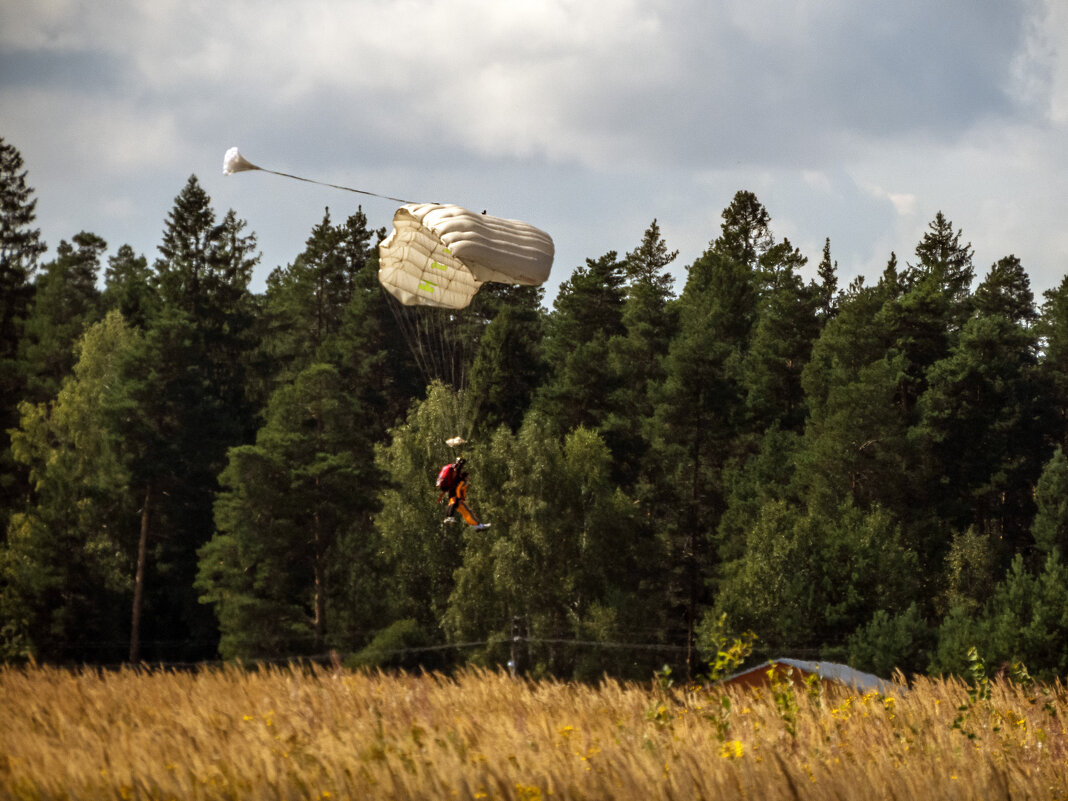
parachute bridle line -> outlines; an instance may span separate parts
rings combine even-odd
[[[240,154],[238,147],[231,147],[224,156],[223,173],[227,175],[237,172],[250,171],[260,171],[300,181],[393,201],[409,205],[412,201],[368,191],[307,178],[279,171],[264,168],[249,161]]]
[[[290,178],[296,180],[360,194],[398,202],[402,204],[409,204],[415,202],[409,200],[385,195],[373,192],[311,179],[260,167],[255,167],[254,169],[275,175]]]

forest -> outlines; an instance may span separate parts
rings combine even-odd
[[[32,179],[15,145],[0,143],[0,660],[99,665],[319,658],[335,652],[346,664],[438,670],[482,665],[565,679],[648,678],[657,670],[697,678],[724,643],[754,635],[753,658],[834,659],[880,675],[963,673],[971,647],[991,666],[1023,664],[1038,678],[1068,674],[1068,280],[1036,299],[1024,265],[1011,254],[988,266],[974,264],[971,243],[940,211],[909,255],[889,254],[882,274],[841,286],[829,239],[814,270],[789,239],[775,239],[771,214],[749,190],[735,193],[703,253],[674,285],[675,258],[655,219],[623,249],[553,269],[566,277],[548,308],[542,288],[487,284],[464,311],[399,306],[377,283],[377,246],[384,236],[359,208],[343,219],[324,214],[290,264],[273,268],[262,294],[249,289],[259,259],[256,237],[232,209],[221,215],[194,175],[178,190],[155,254],[140,254],[84,230],[59,243],[51,260],[36,221]],[[469,502],[490,528],[444,525],[433,479],[459,452],[444,441],[460,435],[471,476]]]

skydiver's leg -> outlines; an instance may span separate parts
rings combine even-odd
[[[471,526],[477,526],[481,523],[464,501],[458,501],[457,506],[457,510],[466,523]]]
[[[457,507],[461,502],[455,495],[451,495],[449,501],[445,517],[443,523],[454,523],[456,520]]]

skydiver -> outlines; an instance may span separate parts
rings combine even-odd
[[[446,495],[449,499],[446,516],[443,522],[447,524],[456,523],[456,513],[469,525],[479,531],[488,528],[490,524],[482,524],[466,502],[468,484],[466,466],[466,460],[460,456],[456,461],[443,466],[439,473],[436,485],[441,491],[437,500],[438,505]]]

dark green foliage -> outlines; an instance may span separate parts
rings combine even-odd
[[[924,618],[920,606],[913,602],[902,612],[895,614],[882,609],[876,611],[870,622],[858,629],[848,640],[847,651],[849,664],[859,670],[870,672],[883,677],[890,677],[896,669],[908,676],[925,672],[929,661],[929,651],[935,641],[935,633]]]
[[[718,557],[725,563],[743,556],[747,533],[754,527],[765,504],[774,500],[794,498],[790,488],[794,484],[797,456],[802,444],[801,435],[773,427],[765,432],[754,453],[745,453],[726,468],[724,479],[728,492],[726,508],[717,532]]]
[[[1068,274],[1059,285],[1045,293],[1040,318],[1035,327],[1044,348],[1039,370],[1050,391],[1050,404],[1055,420],[1051,433],[1054,444],[1068,445]]]
[[[487,284],[464,311],[401,307],[376,282],[378,230],[360,208],[337,222],[327,209],[292,262],[273,271],[261,296],[250,291],[257,243],[233,211],[217,216],[195,176],[174,200],[153,262],[124,246],[105,260],[105,243],[87,231],[62,244],[46,265],[18,152],[0,141],[0,426],[14,437],[0,456],[0,639],[5,657],[97,661],[310,656],[335,650],[370,666],[448,669],[466,661],[591,680],[603,674],[645,679],[666,662],[678,677],[700,674],[698,632],[752,629],[764,654],[845,659],[874,672],[973,669],[1021,659],[1043,677],[1068,670],[1067,545],[1068,283],[1049,291],[1036,309],[1025,267],[1012,255],[998,260],[976,287],[971,246],[940,212],[904,267],[893,253],[873,286],[856,276],[841,290],[828,239],[810,280],[807,255],[772,233],[772,216],[751,191],[734,195],[706,252],[679,268],[655,218],[625,257],[611,251],[564,276],[549,312],[541,288]],[[433,477],[462,451],[470,461],[470,504],[491,528],[443,524]]]
[[[129,245],[123,245],[108,261],[108,266],[105,271],[105,287],[102,299],[105,308],[118,310],[129,324],[145,329],[149,322],[159,313],[159,299],[153,283],[153,275],[144,256],[137,255]]]
[[[596,429],[612,410],[610,398],[619,386],[619,379],[611,369],[609,340],[623,334],[624,280],[624,262],[619,261],[616,252],[611,252],[596,260],[590,259],[561,285],[547,322],[544,349],[547,377],[533,406],[549,420],[559,434],[581,426]]]
[[[353,656],[347,663],[352,668],[387,668],[415,670],[419,668],[430,669],[434,667],[434,648],[426,634],[415,620],[409,618],[399,620],[380,630],[369,644]]]
[[[366,602],[375,597],[373,561],[376,548],[370,536],[369,513],[374,509],[377,481],[368,453],[358,414],[345,392],[336,368],[316,363],[302,371],[292,383],[281,386],[272,396],[256,444],[231,448],[226,468],[219,477],[223,488],[214,507],[218,534],[200,550],[198,585],[202,602],[214,604],[221,630],[220,652],[227,657],[279,656],[309,649],[320,652],[329,639],[353,646],[331,623],[331,609],[356,599],[347,599],[328,582],[329,566],[341,541],[350,534],[353,539],[345,555],[364,567],[364,620],[348,622],[363,631],[373,620]]]
[[[813,286],[813,290],[817,312],[820,318],[821,324],[825,324],[837,314],[840,293],[838,289],[837,274],[837,262],[831,259],[830,241],[828,237],[825,241],[822,258],[817,268],[818,284]]]
[[[916,554],[903,546],[898,528],[890,515],[880,510],[865,512],[851,505],[843,505],[833,517],[809,514],[776,500],[765,505],[747,540],[743,556],[725,566],[725,576],[717,601],[717,612],[725,612],[735,627],[757,631],[764,640],[785,647],[817,647],[841,641],[881,609],[893,612],[905,609],[916,597]]]
[[[927,371],[928,387],[918,402],[919,421],[913,435],[929,461],[928,495],[938,517],[952,528],[961,529],[974,524],[999,530],[1006,537],[1020,544],[1034,514],[1033,487],[1046,456],[1041,423],[1042,399],[1035,381],[1036,358],[1033,337],[1002,315],[972,317],[965,325],[953,350]]]
[[[627,255],[624,263],[628,280],[622,316],[623,332],[609,339],[610,368],[615,380],[608,402],[609,408],[598,429],[612,451],[615,478],[626,487],[653,479],[645,464],[649,448],[647,425],[655,411],[655,389],[666,377],[664,362],[678,326],[677,309],[673,303],[672,288],[675,280],[666,270],[678,255],[668,251],[655,219],[646,231],[639,246]]]
[[[961,606],[953,607],[941,624],[937,647],[930,666],[932,672],[963,672],[966,667],[961,659],[965,649],[974,646],[985,661],[998,665],[1023,664],[1038,678],[1049,679],[1064,676],[1068,669],[1068,569],[1055,550],[1036,571],[1028,570],[1020,553],[1014,558],[1007,573],[978,613]]]
[[[472,366],[469,390],[472,422],[475,432],[488,433],[503,424],[514,431],[520,426],[544,373],[540,350],[543,321],[539,310],[531,306],[505,305],[496,315],[482,334],[477,356]]]
[[[14,455],[28,470],[33,492],[24,508],[12,516],[0,554],[0,613],[3,617],[0,651],[6,659],[31,654],[43,659],[113,661],[125,657],[129,622],[128,594],[131,586],[140,495],[132,470],[135,460],[115,411],[126,404],[130,386],[121,376],[139,347],[139,336],[114,312],[102,322],[90,328],[79,342],[75,366],[55,398],[49,404],[22,403],[20,427],[13,431]]]
[[[34,285],[34,294],[28,310],[20,346],[20,355],[29,370],[25,399],[40,402],[56,395],[63,378],[70,373],[74,362],[74,345],[88,327],[102,316],[97,281],[101,258],[107,244],[95,235],[82,232],[73,237],[72,244],[62,240],[57,250],[57,258],[43,267]]]
[[[1063,554],[1068,554],[1068,460],[1062,448],[1058,447],[1053,456],[1045,466],[1037,484],[1035,498],[1037,510],[1031,530],[1036,548],[1044,555],[1049,555],[1056,549]]]
[[[760,273],[765,283],[758,320],[755,326],[743,369],[746,388],[746,402],[749,425],[757,431],[762,431],[773,425],[792,431],[801,431],[807,415],[802,384],[802,372],[820,328],[816,295],[810,287],[803,286],[799,272],[806,260],[790,244],[788,240],[770,249],[760,259]]]
[[[270,324],[265,350],[274,364],[276,380],[289,380],[311,362],[327,360],[330,349],[345,324],[347,310],[357,292],[359,278],[368,268],[373,238],[381,239],[385,232],[367,229],[367,220],[361,208],[341,225],[333,225],[327,208],[322,221],[313,229],[304,250],[290,266],[273,270],[268,280],[265,315]]]
[[[773,239],[770,229],[771,215],[752,192],[742,190],[736,193],[731,203],[722,213],[723,222],[721,235],[712,244],[711,250],[751,269],[756,267],[757,261],[773,244]]]
[[[36,271],[38,260],[47,248],[40,235],[40,230],[32,227],[36,217],[34,191],[27,183],[22,156],[16,148],[0,138],[0,524],[5,524],[20,494],[25,491],[25,474],[12,457],[8,433],[19,421],[18,404],[25,399],[28,368],[18,357],[25,319],[33,292],[31,281]]]

